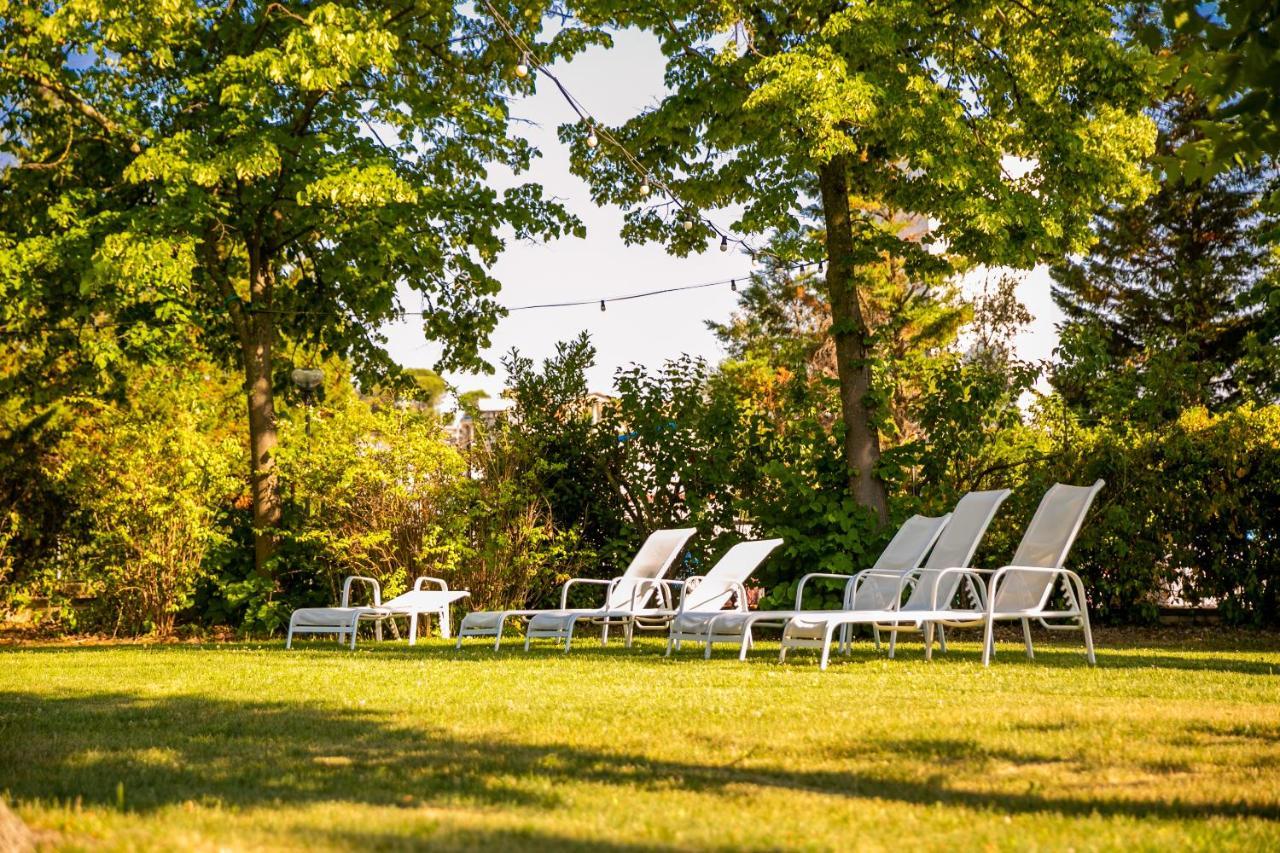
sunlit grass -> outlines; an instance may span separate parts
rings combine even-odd
[[[780,666],[767,643],[743,666],[726,647],[709,663],[691,649],[668,661],[652,639],[631,650],[584,643],[566,656],[545,645],[526,655],[517,644],[495,656],[483,642],[456,654],[446,643],[362,645],[354,654],[317,639],[286,653],[279,644],[188,646],[31,647],[0,650],[0,787],[16,811],[49,847],[108,849],[380,849],[401,847],[610,849],[939,848],[1167,849],[1172,847],[1276,849],[1280,837],[1280,637],[1207,632],[1160,637],[1102,636],[1097,669],[1087,669],[1073,637],[1042,645],[1033,664],[1007,643],[992,670],[981,669],[975,643],[955,642],[950,654],[926,664],[909,642],[891,662],[864,643],[824,674],[807,654]]]

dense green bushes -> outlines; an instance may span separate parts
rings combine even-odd
[[[1085,482],[1103,477],[1108,483],[1072,557],[1072,565],[1086,578],[1094,605],[1105,619],[1147,620],[1154,616],[1156,603],[1167,594],[1192,605],[1216,601],[1224,619],[1251,624],[1280,624],[1280,407],[1246,406],[1216,414],[1200,409],[1187,410],[1176,421],[1159,427],[1138,427],[1120,423],[1059,427],[1050,461],[1030,468],[1019,485],[1024,494],[1034,494],[1056,478]]]
[[[617,401],[594,421],[581,403],[593,351],[582,338],[539,366],[515,356],[506,361],[520,416],[483,424],[469,447],[451,446],[434,411],[388,398],[361,398],[336,364],[325,398],[312,410],[309,440],[304,407],[289,409],[282,420],[279,464],[287,504],[279,552],[269,576],[254,573],[234,383],[204,365],[185,372],[190,381],[175,384],[167,371],[140,370],[118,402],[69,400],[33,447],[43,448],[7,468],[24,476],[26,500],[10,504],[0,526],[0,578],[11,606],[35,596],[90,598],[88,607],[62,608],[63,628],[165,634],[188,624],[194,631],[221,625],[263,634],[280,629],[292,607],[334,601],[343,575],[376,576],[390,596],[424,573],[471,590],[473,607],[540,605],[553,602],[559,582],[571,575],[607,576],[625,564],[639,539],[656,527],[691,524],[700,530],[677,574],[698,573],[732,542],[749,535],[783,536],[787,543],[756,575],[765,606],[786,605],[806,571],[852,571],[871,563],[888,534],[845,494],[838,421],[831,421],[821,382],[799,384],[795,375],[750,357],[712,368],[691,359],[619,374]],[[1216,602],[1227,620],[1256,625],[1279,623],[1280,407],[1248,405],[1215,414],[1196,408],[1165,425],[1136,425],[1120,419],[1085,424],[1052,396],[1025,412],[1014,402],[1035,375],[958,356],[938,360],[911,416],[919,437],[892,447],[883,458],[896,521],[913,512],[944,513],[966,489],[1013,487],[978,559],[990,567],[1008,560],[1039,498],[1053,482],[1107,482],[1069,563],[1084,576],[1099,619],[1146,622],[1166,596],[1191,604]],[[55,517],[41,541],[32,532]]]

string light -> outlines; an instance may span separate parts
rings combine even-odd
[[[600,311],[605,313],[606,309],[606,301],[602,299],[599,304],[600,306]]]
[[[732,292],[737,292],[737,288],[736,279],[730,279],[730,286]]]
[[[694,226],[694,222],[692,218],[685,218],[682,223],[682,226],[685,231],[689,231],[693,229]]]
[[[597,137],[593,126],[589,125],[589,133],[585,140],[588,147],[593,149],[597,147],[599,143],[598,137]]]
[[[526,78],[529,73],[529,53],[525,50],[521,62],[516,65],[514,70],[517,77],[522,78]]]
[[[599,127],[592,116],[557,76],[540,61],[529,45],[517,32],[509,20],[498,11],[490,0],[482,0],[483,5],[511,43],[522,51],[527,70],[536,69],[555,85],[563,98],[579,119],[592,127],[587,142],[588,146],[594,148],[591,139],[595,137],[597,145],[601,138],[615,148],[629,167],[645,179],[641,187],[641,196],[648,195],[650,172],[640,161],[618,138],[605,127]],[[669,197],[672,203],[688,217],[688,222],[684,226],[685,230],[692,230],[694,220],[701,220],[706,227],[726,240],[740,245],[753,255],[763,253],[782,260],[769,248],[757,249],[745,239],[731,235],[708,218],[699,214],[680,199],[665,182],[655,177],[652,182]]]
[[[727,252],[729,247],[727,238],[722,236],[720,247],[720,252]]]

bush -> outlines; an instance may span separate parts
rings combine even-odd
[[[51,571],[65,581],[80,581],[85,592],[98,597],[87,624],[116,632],[172,635],[176,615],[190,603],[207,554],[224,536],[214,521],[217,509],[242,487],[234,474],[243,468],[241,444],[223,429],[232,393],[212,371],[202,381],[174,383],[172,371],[142,370],[130,380],[127,404],[86,403],[87,411],[63,437],[56,454],[55,477],[73,509],[76,538],[70,539]]]
[[[289,605],[328,604],[338,599],[343,578],[353,574],[377,578],[387,598],[406,590],[419,575],[439,576],[454,582],[463,547],[465,507],[458,488],[464,472],[463,458],[446,440],[435,412],[396,404],[373,406],[360,399],[342,376],[330,385],[329,399],[312,413],[311,438],[305,436],[306,411],[293,409],[281,421],[281,442],[277,460],[288,507],[274,572]],[[274,619],[268,609],[260,618],[262,628],[275,629]],[[230,591],[251,598],[255,590],[252,585]]]

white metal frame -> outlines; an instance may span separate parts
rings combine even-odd
[[[566,653],[571,647],[571,637],[578,624],[584,621],[602,626],[602,645],[608,643],[610,627],[622,627],[629,647],[635,630],[664,630],[673,615],[671,587],[680,584],[663,578],[696,532],[696,528],[655,530],[642,545],[626,572],[611,579],[571,578],[562,585],[560,609],[517,609],[468,613],[460,623],[455,649],[461,649],[463,640],[470,637],[494,637],[493,650],[499,650],[509,620],[531,620],[541,615],[558,619],[557,624],[535,629],[535,636],[564,640]],[[606,586],[604,603],[598,608],[568,608],[568,590],[578,584]],[[670,548],[662,557],[652,577],[637,574],[649,567],[639,562],[653,538],[661,534],[671,534]],[[617,587],[625,582],[632,585],[626,608],[611,607]],[[646,606],[656,593],[663,605],[657,609]],[[527,636],[524,648],[530,648]]]
[[[790,619],[800,613],[815,612],[804,610],[803,596],[806,587],[812,580],[835,579],[846,581],[841,606],[845,611],[854,607],[857,593],[869,577],[882,578],[895,584],[896,593],[888,593],[884,588],[876,591],[882,596],[888,594],[893,601],[901,598],[901,585],[897,583],[919,564],[949,524],[951,513],[935,518],[916,515],[905,522],[871,568],[854,574],[815,572],[802,577],[797,587],[794,610],[760,611],[727,611],[710,616],[700,641],[705,643],[704,656],[710,658],[714,643],[734,643],[739,645],[739,659],[744,661],[754,642],[753,630],[758,627],[785,627]],[[849,632],[847,628],[842,633],[842,649],[849,643]],[[913,542],[909,539],[922,527],[924,534]],[[880,643],[879,631],[873,627],[877,649]],[[904,536],[908,544],[903,548]]]
[[[733,612],[748,613],[745,580],[784,540],[777,538],[739,543],[728,550],[706,575],[687,578],[681,591],[679,607],[672,620],[665,651],[666,657],[679,650],[683,641],[704,642],[704,655],[709,658],[714,638],[712,629],[717,617],[724,612],[724,607],[731,599],[735,606]],[[720,588],[694,610],[689,609],[690,596],[701,586],[710,583],[718,584]],[[681,617],[695,613],[706,618],[696,620],[707,626],[689,630],[683,629]],[[717,574],[732,574],[722,580]]]
[[[804,647],[821,647],[820,669],[827,669],[835,631],[849,625],[870,624],[884,630],[898,631],[910,629],[922,630],[925,635],[925,659],[931,659],[934,629],[980,627],[984,630],[982,664],[988,667],[995,653],[994,624],[998,621],[1021,621],[1027,659],[1035,659],[1029,625],[1033,619],[1049,630],[1082,630],[1088,664],[1096,665],[1096,658],[1083,583],[1076,573],[1064,568],[1065,561],[1097,494],[1105,484],[1100,478],[1092,486],[1082,487],[1055,484],[1044,496],[1024,535],[1024,545],[1034,529],[1054,507],[1054,497],[1069,489],[1082,498],[1048,566],[1014,564],[991,570],[951,567],[937,571],[928,606],[910,610],[905,606],[895,611],[858,611],[805,614],[811,618],[821,616],[826,624],[823,641],[808,641]],[[939,580],[952,573],[964,577],[978,607],[972,609],[952,607],[951,601],[938,601]],[[1041,588],[1030,598],[1017,599],[1017,591],[1001,599],[1001,588],[1008,589],[1009,579],[1020,574],[1041,578]],[[1045,610],[1060,582],[1067,605],[1063,610]],[[1067,623],[1049,624],[1051,620],[1066,619]],[[779,657],[784,660],[787,648],[784,644]],[[1009,607],[1010,599],[1025,606]]]
[[[394,619],[399,616],[407,617],[410,646],[417,644],[419,616],[438,618],[442,637],[448,639],[450,634],[449,608],[452,602],[470,595],[466,590],[451,590],[443,579],[426,576],[417,577],[412,590],[383,603],[380,584],[375,578],[361,576],[350,576],[344,579],[340,606],[335,608],[301,608],[292,612],[285,647],[291,649],[294,634],[318,633],[336,634],[339,644],[345,644],[350,636],[350,649],[355,649],[360,621],[374,622],[376,640],[382,641],[382,623],[388,620],[394,637],[399,640],[399,632]],[[355,581],[371,586],[372,606],[350,606],[351,589]],[[424,590],[426,583],[437,586],[439,590]],[[300,617],[307,618],[306,622],[299,624]]]

